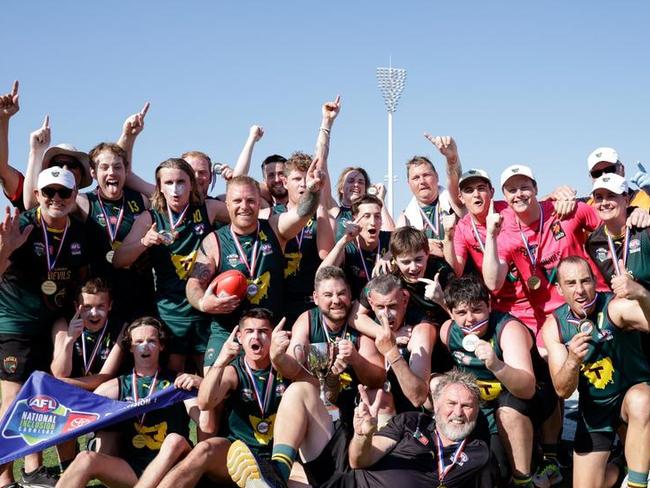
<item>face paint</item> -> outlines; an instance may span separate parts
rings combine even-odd
[[[137,344],[135,348],[137,353],[141,355],[150,354],[156,350],[157,346],[155,342],[151,341],[152,342],[148,341]]]
[[[171,182],[173,183],[163,185],[166,191],[165,193],[169,194],[170,196],[179,197],[185,193],[186,185],[184,182]]]

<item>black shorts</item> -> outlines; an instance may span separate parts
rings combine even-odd
[[[346,486],[341,484],[341,479],[345,473],[351,474],[351,468],[349,467],[348,454],[349,439],[341,422],[337,421],[335,424],[335,430],[332,437],[323,449],[320,455],[312,461],[303,464],[310,485],[322,487],[337,486]],[[353,476],[350,480],[354,481]]]
[[[614,443],[616,432],[602,431],[590,431],[582,419],[581,417],[577,424],[574,440],[574,451],[579,454],[587,454],[593,452],[599,452],[610,451]]]
[[[39,370],[49,371],[52,354],[52,349],[49,341],[44,341],[39,337],[22,334],[0,334],[0,380],[9,381],[19,383],[24,383],[34,371]]]

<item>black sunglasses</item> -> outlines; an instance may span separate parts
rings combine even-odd
[[[49,167],[58,167],[62,168],[67,167],[69,170],[80,169],[81,167],[80,163],[75,160],[54,160],[50,163]]]
[[[590,173],[592,177],[592,178],[596,179],[603,175],[604,174],[608,174],[615,173],[617,168],[615,163],[613,165],[605,167],[605,168],[599,170],[595,170]]]
[[[57,194],[63,199],[67,199],[71,197],[73,190],[68,188],[61,188],[45,187],[40,190],[43,195],[47,198],[51,199]]]

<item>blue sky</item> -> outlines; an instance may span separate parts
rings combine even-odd
[[[11,120],[10,159],[17,168],[25,169],[29,133],[41,125],[45,113],[50,114],[54,144],[67,141],[86,151],[100,141],[117,139],[123,120],[150,100],[151,108],[134,154],[136,172],[150,179],[158,162],[191,149],[204,150],[216,161],[234,162],[252,124],[262,125],[267,133],[255,150],[253,176],[259,177],[259,163],[267,154],[313,149],[320,120],[320,105],[340,93],[344,106],[332,134],[330,165],[334,180],[345,165],[363,165],[377,182],[386,174],[386,111],[375,80],[375,67],[386,66],[390,55],[394,66],[408,69],[406,87],[394,119],[394,158],[398,177],[395,207],[402,208],[408,201],[403,165],[413,154],[431,155],[440,170],[443,159],[421,133],[455,136],[464,167],[484,167],[497,183],[500,172],[511,163],[527,163],[534,168],[542,193],[560,184],[572,184],[582,195],[589,190],[585,156],[598,145],[615,146],[632,177],[635,162],[650,156],[648,110],[650,99],[648,4],[641,1],[501,2],[275,1],[143,1],[133,2],[3,2],[2,53],[0,57],[0,92],[8,92],[14,79],[21,80],[21,111]]]

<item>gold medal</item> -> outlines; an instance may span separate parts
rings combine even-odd
[[[55,282],[51,280],[46,280],[41,284],[41,288],[42,292],[46,295],[51,295],[55,294],[57,290],[57,286]]]
[[[114,250],[111,250],[107,252],[105,256],[107,262],[112,264],[115,252]]]
[[[268,433],[270,428],[270,424],[268,422],[264,421],[260,421],[256,426],[256,430],[261,434],[266,434]]]
[[[144,435],[138,434],[139,435],[135,435],[132,439],[132,444],[135,448],[140,449],[144,448],[146,445],[146,439]]]
[[[539,277],[538,276],[532,275],[527,280],[527,284],[529,289],[532,290],[537,290],[539,289],[541,285],[541,281]]]

